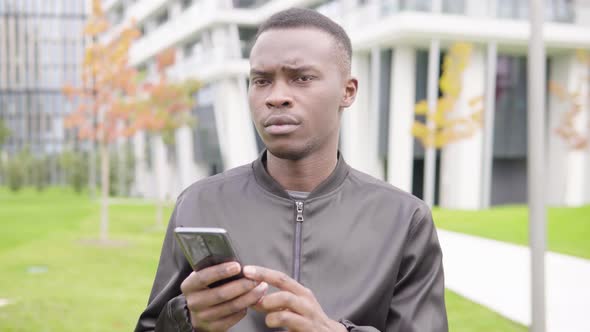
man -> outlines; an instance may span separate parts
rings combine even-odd
[[[261,25],[250,58],[249,103],[253,121],[266,147],[260,158],[252,163],[195,183],[180,195],[170,221],[148,307],[140,317],[136,331],[268,331],[275,327],[290,331],[394,331],[409,332],[447,331],[441,251],[429,209],[418,199],[383,182],[350,168],[337,152],[341,113],[354,102],[358,81],[350,76],[351,48],[350,40],[342,28],[321,14],[306,9],[290,9],[274,15]],[[227,229],[242,261],[245,278],[214,288],[206,286],[239,273],[242,267],[237,263],[228,263],[193,272],[174,240],[173,229],[178,225],[221,227]]]

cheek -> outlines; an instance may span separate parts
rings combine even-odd
[[[248,101],[249,109],[251,116],[252,120],[256,122],[262,116],[261,112],[262,108],[259,102],[259,98],[255,97],[257,96],[249,92],[248,97]]]
[[[318,114],[315,115],[316,119],[324,121],[328,121],[332,122],[339,118],[339,109],[341,97],[339,93],[333,89],[326,89],[323,91],[318,93],[316,97],[317,103],[315,109]],[[323,123],[324,126],[328,123]]]

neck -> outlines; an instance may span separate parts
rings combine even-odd
[[[329,177],[335,168],[337,163],[337,153],[327,154],[323,154],[315,156],[311,156],[298,160],[290,160],[278,158],[267,150],[267,170],[272,177],[286,190],[309,192],[313,191],[319,184]]]

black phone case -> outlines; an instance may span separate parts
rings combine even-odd
[[[222,233],[204,233],[183,231],[174,233],[181,247],[186,258],[195,272],[211,266],[233,261],[240,262],[232,246],[228,236]],[[213,288],[244,277],[241,271],[238,275],[218,281],[207,286]]]

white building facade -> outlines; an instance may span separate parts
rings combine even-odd
[[[421,197],[423,185],[424,149],[411,133],[415,104],[427,97],[429,52],[434,40],[440,43],[439,64],[454,42],[469,42],[473,47],[468,64],[462,75],[462,91],[453,111],[456,116],[467,115],[473,108],[469,100],[479,95],[489,123],[469,138],[445,146],[436,153],[436,178],[435,203],[446,208],[479,209],[494,205],[526,202],[526,115],[527,111],[526,68],[527,44],[529,33],[527,0],[331,0],[104,0],[104,6],[113,21],[122,22],[134,19],[144,35],[132,46],[130,60],[132,65],[155,74],[155,55],[171,47],[176,49],[176,63],[169,73],[174,79],[197,78],[205,84],[196,96],[197,105],[193,111],[198,120],[198,126],[178,130],[176,147],[166,147],[158,137],[139,132],[133,139],[136,162],[135,195],[174,199],[183,189],[200,178],[250,162],[257,157],[263,147],[251,122],[247,100],[248,74],[248,56],[258,25],[275,12],[292,7],[314,8],[340,23],[350,35],[353,45],[353,73],[359,80],[358,96],[354,106],[345,111],[342,119],[341,150],[348,163],[354,167]],[[590,139],[590,63],[584,63],[578,55],[590,49],[590,6],[583,1],[547,0],[545,42],[547,51],[548,83],[553,82],[578,95],[579,111],[574,119],[577,132]],[[549,204],[555,205],[578,205],[590,203],[590,148],[573,148],[555,132],[571,107],[554,93],[548,93],[547,178]]]

